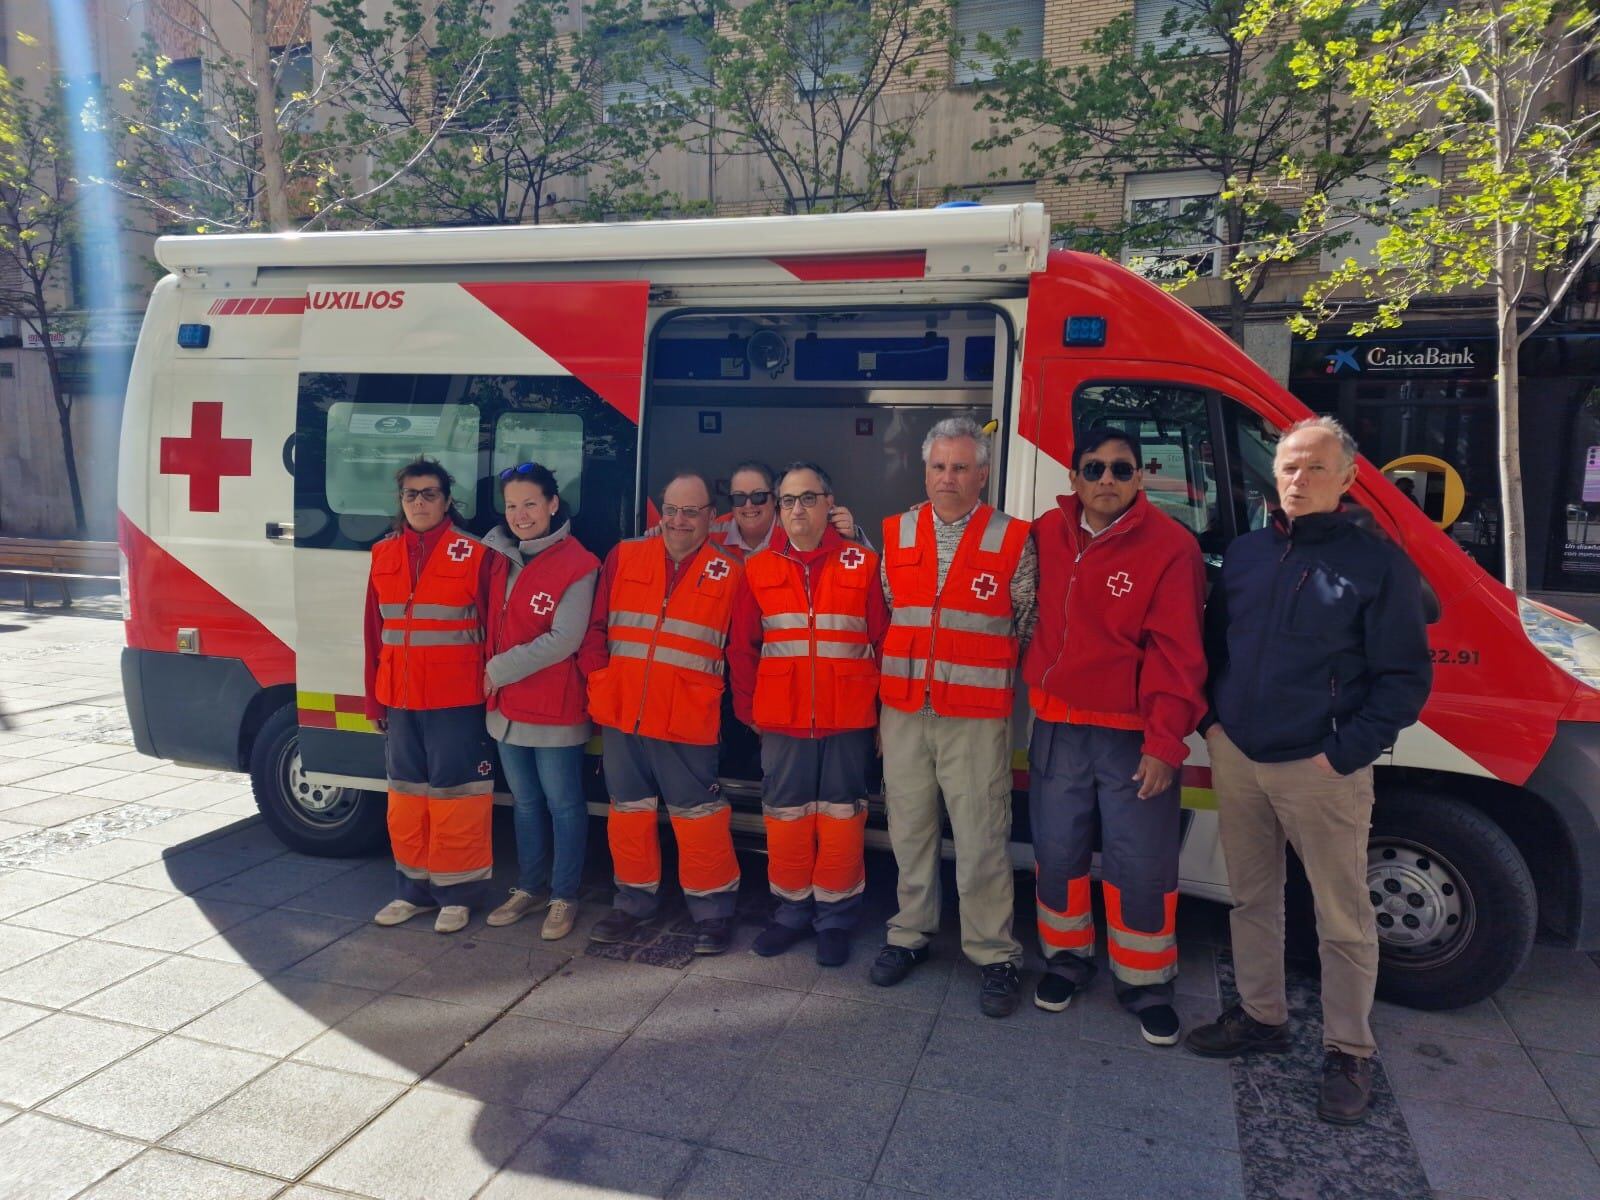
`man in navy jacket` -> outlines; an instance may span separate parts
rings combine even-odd
[[[1220,831],[1234,903],[1230,925],[1240,1003],[1189,1035],[1187,1045],[1198,1054],[1217,1057],[1289,1049],[1283,961],[1284,844],[1290,843],[1305,866],[1315,903],[1322,973],[1325,1059],[1318,1115],[1345,1125],[1363,1120],[1370,1100],[1374,1043],[1369,1021],[1378,964],[1376,929],[1366,881],[1366,847],[1373,802],[1372,764],[1420,714],[1432,682],[1420,578],[1404,552],[1351,512],[1341,499],[1355,479],[1355,443],[1338,422],[1322,416],[1292,425],[1278,445],[1274,466],[1280,504],[1269,527],[1243,536],[1230,545],[1206,618],[1211,709],[1204,727],[1218,802]]]

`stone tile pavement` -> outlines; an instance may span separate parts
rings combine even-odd
[[[582,935],[604,900],[604,847],[597,845],[583,922],[563,943],[541,943],[536,921],[440,938],[424,924],[383,931],[367,922],[391,888],[385,861],[322,861],[288,853],[256,821],[244,778],[149,760],[132,750],[118,684],[119,623],[86,612],[48,616],[0,606],[0,701],[14,725],[0,736],[0,1197],[349,1198],[663,1197],[822,1200],[921,1196],[1314,1198],[1600,1198],[1600,967],[1589,956],[1544,947],[1500,996],[1456,1013],[1421,1013],[1379,1005],[1383,1072],[1372,1122],[1356,1131],[1315,1121],[1316,983],[1295,977],[1296,1052],[1279,1060],[1224,1065],[1145,1045],[1101,985],[1060,1015],[1025,1007],[1004,1023],[977,1013],[977,977],[945,934],[932,962],[897,989],[874,989],[864,975],[891,900],[887,859],[872,862],[871,918],[846,969],[819,969],[805,948],[774,961],[747,954],[761,912],[761,860],[747,859],[746,918],[728,957],[693,961],[675,913],[634,944],[590,955]],[[1212,1016],[1232,981],[1224,914],[1218,906],[1184,902],[1180,1011],[1188,1023]],[[509,829],[501,828],[501,871],[511,868]]]

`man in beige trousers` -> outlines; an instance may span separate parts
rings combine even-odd
[[[1204,728],[1218,801],[1220,831],[1234,903],[1230,926],[1240,1004],[1190,1034],[1186,1044],[1195,1053],[1216,1058],[1289,1049],[1284,968],[1283,902],[1286,841],[1303,862],[1313,895],[1320,951],[1325,1058],[1318,1111],[1330,1123],[1353,1124],[1365,1118],[1371,1097],[1374,1041],[1369,1022],[1378,964],[1375,918],[1366,880],[1367,842],[1373,804],[1372,764],[1419,715],[1430,690],[1431,674],[1420,579],[1409,558],[1342,499],[1356,477],[1356,446],[1334,419],[1320,416],[1292,425],[1277,446],[1274,469],[1280,504],[1269,527],[1239,537],[1230,547],[1206,612],[1211,708]]]

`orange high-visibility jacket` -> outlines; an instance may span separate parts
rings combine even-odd
[[[980,503],[967,525],[941,589],[938,585],[937,545],[931,504],[885,519],[883,556],[892,606],[891,625],[884,639],[880,693],[884,703],[901,711],[917,712],[928,699],[939,716],[984,718],[1009,716],[1013,709],[1013,671],[1019,650],[1014,633],[1010,586],[1028,536],[1030,524]]]
[[[686,574],[668,595],[668,556],[661,538],[642,538],[620,543],[609,602],[607,665],[588,676],[589,714],[596,723],[643,736],[689,744],[714,745],[718,742],[725,664],[723,656],[741,565],[709,541],[681,568]]]
[[[476,605],[482,557],[489,551],[477,538],[453,528],[438,540],[414,587],[404,537],[389,537],[372,548],[371,579],[382,621],[381,644],[374,691],[378,701],[387,706],[415,710],[449,708],[483,703],[484,652],[482,618]]]
[[[756,725],[764,729],[817,728],[839,730],[873,728],[877,722],[878,673],[868,626],[868,591],[877,585],[878,555],[849,542],[812,565],[815,576],[809,598],[804,576],[807,568],[794,559],[770,550],[753,555],[745,561],[746,580],[761,611],[762,646],[751,711]]]

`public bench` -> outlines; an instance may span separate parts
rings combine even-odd
[[[74,581],[116,582],[120,578],[117,545],[111,542],[0,537],[0,578],[17,578],[23,582],[26,608],[35,608],[35,586],[43,581],[58,588],[62,597],[62,607],[70,607],[72,603],[70,584]]]

